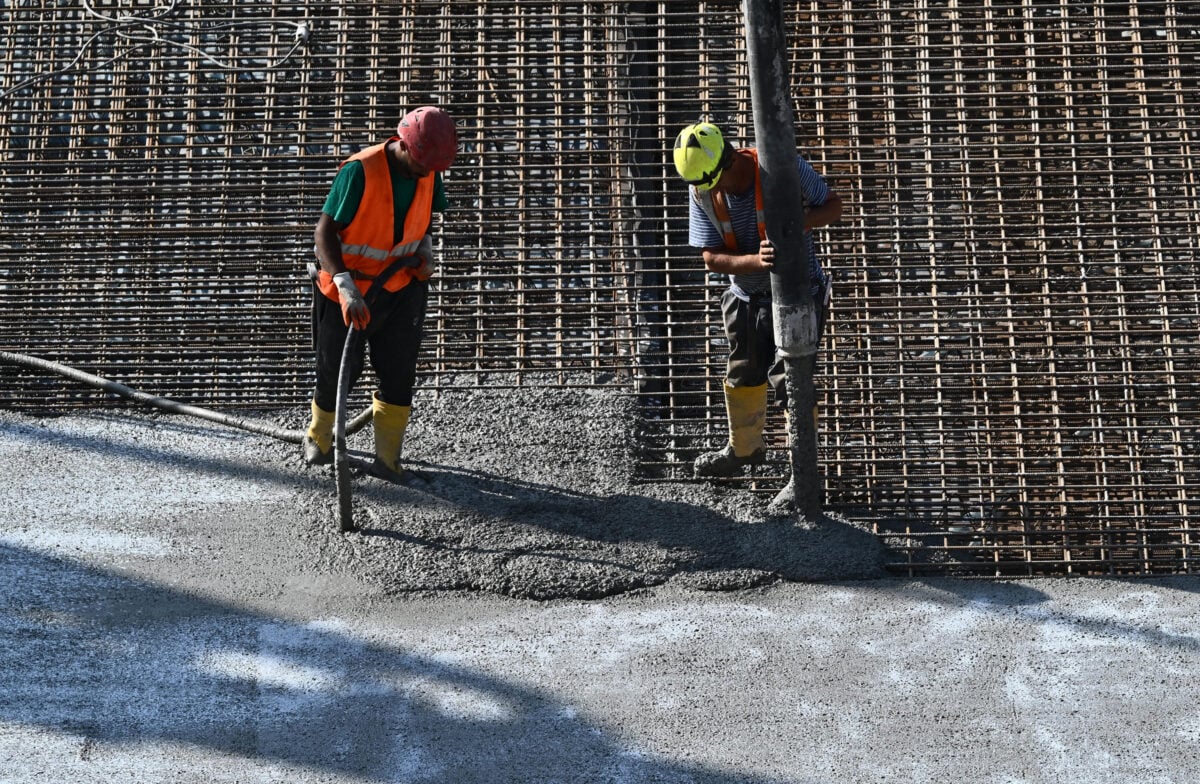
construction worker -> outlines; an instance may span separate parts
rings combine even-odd
[[[723,388],[729,427],[728,443],[720,450],[702,454],[693,462],[696,477],[728,477],[765,461],[766,453],[763,432],[767,413],[768,385],[775,390],[775,403],[786,408],[785,362],[776,356],[771,301],[771,273],[776,251],[765,231],[761,186],[756,151],[752,148],[734,149],[714,124],[703,122],[684,127],[675,140],[672,157],[678,173],[689,185],[689,244],[700,249],[707,270],[728,275],[730,282],[721,299],[724,327],[730,344]],[[818,260],[810,229],[837,222],[842,212],[842,200],[801,156],[796,156],[802,186],[805,227],[813,299],[819,310],[819,323],[823,323],[830,283]]]
[[[319,265],[314,296],[314,339],[316,351],[316,389],[311,403],[312,419],[304,437],[303,456],[308,465],[331,464],[334,414],[342,353],[349,328],[363,332],[350,368],[352,386],[363,370],[364,351],[368,348],[378,383],[372,402],[375,455],[372,473],[392,481],[402,478],[401,449],[410,414],[429,285],[435,266],[431,232],[433,212],[443,212],[448,206],[440,173],[450,168],[457,151],[457,137],[453,119],[439,107],[424,106],[407,113],[400,121],[395,135],[348,158],[340,166],[314,231],[315,251]]]

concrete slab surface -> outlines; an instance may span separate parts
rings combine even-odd
[[[857,561],[850,574],[805,579],[786,556],[753,555],[733,538],[725,561],[678,555],[657,564],[659,579],[631,581],[598,598],[520,598],[507,546],[474,529],[495,527],[478,505],[467,508],[451,493],[395,512],[397,499],[359,479],[376,533],[339,534],[329,525],[331,482],[264,437],[139,411],[38,419],[0,412],[0,782],[1193,782],[1200,780],[1200,579],[895,580]],[[712,531],[735,530],[836,559],[841,549],[862,544],[853,530],[828,539],[795,538],[713,502],[726,519],[697,518]],[[578,570],[587,530],[534,522],[522,552],[546,559],[554,552],[538,536],[553,536],[572,567],[554,573],[566,585],[593,573]],[[568,475],[555,502],[581,494],[568,469],[542,465],[507,473],[527,491],[519,504],[537,503],[531,487]],[[509,580],[447,588],[420,584],[425,571],[507,569]],[[621,521],[618,535],[596,535],[595,551],[618,558],[625,543],[654,519]],[[657,534],[627,543],[642,554],[703,548],[701,541]],[[610,475],[587,503],[636,494]],[[467,458],[443,458],[457,473],[481,470]],[[523,531],[510,505],[510,539]],[[436,540],[438,518],[455,537]],[[432,436],[416,430],[415,451]]]

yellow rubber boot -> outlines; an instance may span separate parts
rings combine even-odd
[[[699,477],[729,477],[746,466],[758,465],[765,462],[765,446],[763,432],[766,418],[768,387],[766,383],[755,387],[733,387],[725,383],[724,389],[729,430],[729,443],[721,450],[700,455],[694,463],[694,474]]]
[[[373,396],[372,407],[372,416],[375,445],[375,458],[373,472],[376,476],[395,481],[400,479],[403,475],[400,459],[404,437],[411,412],[411,406],[404,406],[387,403],[380,400],[377,393]]]
[[[731,387],[727,383],[724,387],[730,432],[729,442],[733,449],[734,456],[743,459],[765,451],[763,436],[767,409],[768,384],[764,384],[756,387]]]
[[[311,404],[312,418],[304,437],[303,446],[304,461],[309,465],[323,465],[331,463],[333,459],[332,447],[335,412],[322,410],[314,400]]]

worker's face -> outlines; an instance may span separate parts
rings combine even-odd
[[[423,166],[414,159],[411,154],[407,154],[409,171],[418,179],[426,176],[431,172],[427,167]]]
[[[414,158],[402,139],[397,143],[397,154],[398,158],[414,179],[419,179],[428,175],[430,172],[429,168],[422,165]]]

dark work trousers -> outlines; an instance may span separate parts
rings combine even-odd
[[[753,295],[748,303],[740,299],[728,288],[722,295],[721,304],[724,326],[729,343],[729,355],[727,363],[726,382],[733,387],[756,387],[768,382],[775,393],[774,400],[779,407],[787,407],[785,360],[776,357],[774,337],[772,303],[769,297]],[[818,340],[823,332],[826,310],[823,290],[816,303],[818,310]],[[816,370],[816,354],[804,360],[811,363],[811,372]]]
[[[411,405],[416,374],[416,367],[423,331],[429,283],[415,279],[397,292],[381,291],[370,308],[370,322],[357,344],[357,353],[351,364],[351,389],[357,383],[364,366],[364,352],[369,348],[371,364],[379,383],[378,396],[386,403],[404,406]],[[316,338],[317,374],[314,401],[324,411],[334,411],[336,404],[337,386],[343,349],[349,327],[345,325],[340,304],[318,293],[316,304],[317,334]]]

